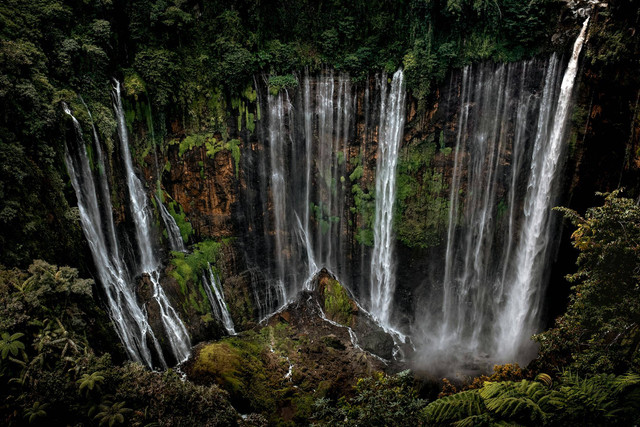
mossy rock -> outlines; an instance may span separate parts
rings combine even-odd
[[[276,403],[272,392],[274,383],[270,377],[271,373],[264,361],[263,353],[267,350],[260,337],[255,334],[250,334],[243,338],[235,337],[204,345],[197,350],[195,356],[186,368],[188,377],[199,384],[208,384],[215,383],[229,393],[232,404],[242,412],[250,412],[273,413],[276,407]]]
[[[352,326],[354,320],[353,316],[358,310],[357,305],[350,297],[346,289],[336,280],[327,276],[323,276],[319,282],[319,292],[322,297],[320,300],[323,306],[323,309],[327,318],[345,326]]]

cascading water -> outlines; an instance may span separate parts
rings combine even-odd
[[[514,358],[538,326],[538,314],[543,294],[540,289],[543,284],[544,276],[543,272],[551,239],[550,232],[551,225],[550,214],[556,188],[554,184],[564,146],[564,134],[570,110],[574,83],[577,73],[579,56],[587,35],[589,16],[584,22],[580,33],[574,44],[572,55],[562,80],[558,102],[549,136],[542,141],[546,144],[538,150],[538,143],[534,153],[524,210],[525,217],[516,256],[516,266],[512,287],[507,295],[506,304],[500,319],[499,350],[503,357]]]
[[[278,290],[281,290],[283,297],[281,302],[286,302],[285,274],[290,274],[290,266],[286,251],[291,243],[289,239],[290,235],[286,229],[287,217],[287,196],[285,178],[286,173],[284,152],[285,140],[285,108],[289,113],[291,108],[288,97],[285,91],[284,96],[281,92],[277,97],[269,96],[269,135],[270,147],[271,195],[273,207],[273,212],[275,236],[276,266],[276,277]]]
[[[173,355],[178,362],[184,362],[190,354],[191,345],[187,330],[168,300],[159,282],[160,274],[159,270],[160,264],[154,252],[155,247],[152,237],[152,224],[150,211],[147,205],[146,196],[142,183],[135,174],[129,149],[128,136],[120,92],[120,83],[115,80],[114,93],[114,109],[116,113],[118,133],[121,144],[122,155],[125,167],[125,171],[131,209],[134,221],[140,258],[139,271],[148,275],[153,287],[153,297],[158,306],[162,323]]]
[[[405,113],[405,91],[403,85],[403,70],[398,70],[393,77],[390,91],[387,98],[386,85],[387,76],[382,74],[380,83],[381,91],[381,100],[378,151],[377,159],[374,237],[374,247],[371,268],[371,312],[383,326],[388,327],[395,287],[395,262],[393,253],[394,237],[392,228],[395,198],[396,194],[396,170],[399,147],[403,136]]]
[[[532,61],[502,65],[485,64],[465,67],[462,77],[453,168],[450,189],[448,227],[442,285],[432,286],[424,300],[419,303],[418,322],[413,331],[415,340],[423,342],[423,353],[432,363],[452,367],[451,354],[459,355],[458,363],[471,367],[485,359],[487,363],[514,361],[526,362],[531,355],[530,337],[538,326],[552,236],[551,210],[558,187],[554,182],[562,162],[564,129],[566,125],[579,53],[585,38],[587,21],[575,43],[573,55],[562,78],[560,60],[554,55],[547,61]]]
[[[261,136],[269,156],[262,175],[268,178],[269,204],[265,230],[273,230],[266,240],[273,241],[272,277],[278,285],[269,285],[267,291],[272,292],[284,285],[286,296],[291,297],[310,286],[312,277],[323,267],[347,281],[345,285],[353,287],[349,280],[355,277],[358,284],[366,282],[366,289],[360,289],[366,296],[373,287],[368,279],[370,274],[378,274],[380,284],[375,299],[375,315],[382,321],[387,322],[393,294],[392,230],[391,225],[395,195],[395,172],[399,145],[403,132],[405,95],[402,70],[394,74],[389,91],[386,74],[379,77],[376,84],[381,94],[379,104],[369,105],[369,88],[358,111],[358,94],[347,75],[324,69],[318,76],[304,75],[299,78],[300,83],[297,89],[283,90],[276,94],[259,95],[259,104],[265,104],[267,113]],[[368,158],[367,145],[372,143],[375,133],[368,130],[378,128],[380,151],[375,185],[377,202],[375,211],[384,213],[374,215],[380,221],[376,225],[376,268],[370,267],[369,249],[359,246],[356,250],[362,253],[359,267],[350,257],[354,242],[350,238],[360,207],[346,205],[362,174],[363,164]],[[365,128],[356,128],[356,115],[365,113]],[[373,197],[369,190],[358,187],[361,197]],[[374,181],[363,181],[363,186],[374,188]],[[357,166],[360,172],[350,175]],[[371,224],[358,224],[362,228]]]
[[[181,252],[187,252],[181,235],[180,230],[173,217],[162,203],[160,199],[156,196],[156,203],[159,209],[162,219],[164,223],[171,250]]]
[[[66,148],[65,159],[71,182],[77,197],[83,231],[88,242],[96,268],[99,280],[105,295],[110,317],[129,357],[133,360],[152,368],[156,363],[165,368],[167,367],[158,342],[147,321],[145,310],[137,304],[136,296],[124,263],[119,254],[118,244],[111,209],[111,201],[108,189],[100,144],[94,128],[94,139],[98,165],[98,180],[100,184],[101,192],[97,192],[80,125],[65,104],[65,112],[72,118],[76,132],[76,144],[72,149]],[[152,343],[157,358],[155,363],[148,342]],[[102,203],[103,211],[99,207],[99,199]]]
[[[317,79],[306,74],[297,97],[291,98],[286,90],[274,95],[266,95],[267,115],[267,127],[264,137],[269,153],[269,161],[264,174],[269,177],[270,209],[270,223],[273,230],[274,252],[274,263],[273,282],[268,285],[267,293],[283,296],[272,299],[282,304],[287,301],[286,297],[295,295],[310,284],[310,278],[323,266],[337,273],[344,265],[344,234],[342,230],[345,213],[343,192],[346,172],[347,142],[352,129],[352,121],[355,95],[348,76],[341,74],[335,77],[332,71],[325,71]],[[265,317],[279,307],[271,307],[268,312],[260,311]],[[296,114],[296,102],[302,114]]]
[[[227,307],[218,277],[214,273],[209,263],[208,266],[208,277],[203,272],[203,282],[207,296],[210,302],[213,311],[226,330],[229,335],[236,335],[235,328]]]

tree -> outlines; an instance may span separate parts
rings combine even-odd
[[[557,319],[555,327],[534,337],[542,345],[537,364],[543,368],[554,368],[567,365],[580,372],[623,372],[632,367],[637,369],[640,365],[640,282],[640,207],[633,200],[620,197],[621,189],[601,195],[605,197],[604,205],[588,209],[584,217],[571,209],[558,208],[577,227],[572,236],[573,246],[580,251],[577,261],[578,271],[566,278],[575,284],[567,313]]]

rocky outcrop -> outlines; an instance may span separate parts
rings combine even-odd
[[[349,328],[343,322],[355,327],[368,321],[352,299],[339,297],[338,305],[329,302],[332,296],[346,291],[325,271],[317,275],[315,291],[303,291],[296,300],[274,315],[263,324],[236,337],[227,338],[217,342],[202,344],[196,347],[193,355],[184,368],[188,378],[197,383],[204,384],[216,383],[229,391],[233,405],[242,412],[262,412],[267,416],[277,414],[269,421],[295,421],[311,415],[311,402],[320,397],[334,398],[350,393],[358,378],[368,376],[374,372],[388,370],[387,364],[362,349],[360,340],[353,340]],[[340,306],[340,310],[332,310],[333,306]]]

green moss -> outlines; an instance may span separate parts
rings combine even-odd
[[[179,143],[179,157],[182,157],[184,153],[193,149],[193,148],[200,147],[207,142],[206,136],[201,134],[195,134],[193,135],[186,136],[182,141],[174,140],[169,143],[171,144]]]
[[[169,273],[179,283],[182,294],[185,296],[183,307],[186,312],[193,311],[203,315],[207,313],[211,310],[210,302],[203,287],[201,280],[201,275],[203,271],[207,269],[209,264],[215,265],[218,259],[222,243],[211,240],[206,240],[195,245],[192,252],[188,254],[181,252],[172,252],[171,264],[176,267]]]
[[[354,206],[350,208],[351,213],[355,214],[359,217],[357,222],[360,226],[356,232],[356,239],[360,244],[368,246],[373,246],[373,227],[375,216],[375,192],[371,189],[363,190],[357,183],[352,186],[352,191]]]
[[[176,223],[180,230],[181,236],[185,244],[187,244],[190,238],[193,233],[193,228],[190,222],[186,219],[186,215],[181,205],[180,205],[175,201],[171,201],[168,205],[167,209],[176,222]]]
[[[169,143],[173,145],[179,144],[179,156],[182,157],[184,153],[193,149],[194,148],[204,146],[208,157],[213,159],[217,153],[223,150],[229,150],[234,161],[235,171],[236,177],[238,177],[239,171],[239,165],[241,153],[240,147],[241,141],[237,139],[233,139],[226,141],[215,138],[213,134],[209,132],[209,133],[196,134],[190,135],[181,140],[173,140]],[[204,178],[204,174],[201,169],[201,177]]]
[[[252,103],[256,102],[257,98],[257,92],[253,87],[252,85],[248,85],[245,89],[242,94],[248,101]]]
[[[397,187],[397,200],[394,220],[399,239],[406,245],[413,248],[426,248],[440,244],[448,225],[449,203],[449,196],[443,174],[435,171],[432,163],[436,155],[443,156],[451,155],[451,148],[444,146],[444,140],[441,134],[439,150],[432,134],[430,138],[404,148],[401,152],[398,164]]]
[[[271,373],[264,361],[263,354],[269,350],[263,336],[253,333],[248,333],[243,338],[234,337],[225,339],[219,342],[209,344],[201,349],[196,358],[191,372],[192,376],[213,381],[229,393],[232,404],[242,411],[270,414],[275,411],[276,405],[275,383],[270,378]]]
[[[241,156],[240,147],[240,140],[236,139],[233,139],[225,144],[225,149],[229,150],[234,161],[235,170],[236,178],[238,178],[239,170],[240,154]]]
[[[327,282],[324,289],[324,310],[328,318],[345,326],[350,326],[352,322],[352,303],[346,290],[338,281],[332,279]]]
[[[218,87],[212,93],[207,103],[207,109],[210,114],[203,125],[211,129],[215,132],[220,132],[225,138],[228,131],[226,126],[227,114],[227,108],[224,95]]]

